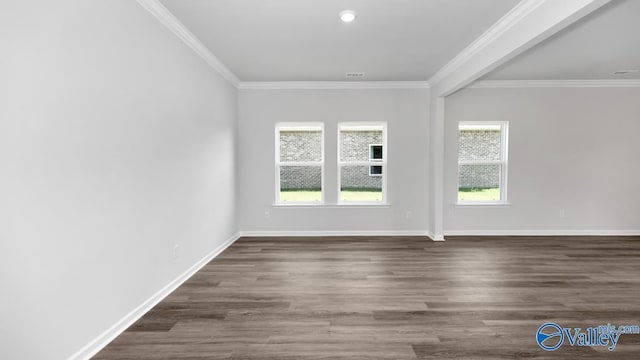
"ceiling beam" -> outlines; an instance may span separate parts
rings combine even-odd
[[[497,22],[492,27],[466,48],[435,74],[429,81],[430,85],[437,96],[447,96],[457,91],[523,52],[541,42],[609,2],[609,0],[523,0]]]

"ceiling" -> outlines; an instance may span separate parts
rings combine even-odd
[[[357,80],[383,81],[428,80],[431,76],[517,4],[518,0],[453,1],[449,0],[191,0],[161,0],[162,4],[170,11],[217,57],[242,81],[343,81],[347,72],[365,73],[365,77]],[[358,16],[355,22],[346,24],[339,20],[338,13],[346,9],[354,10]]]
[[[613,1],[524,53],[485,76],[484,79],[497,80],[565,80],[616,79],[640,79],[640,72],[626,75],[612,75],[613,71],[640,69],[640,0],[613,0]]]

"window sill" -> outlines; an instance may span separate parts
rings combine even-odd
[[[380,204],[372,203],[366,203],[360,204],[350,203],[348,204],[272,204],[272,207],[277,208],[331,208],[329,209],[338,208],[390,208],[392,204],[386,203],[378,203]]]
[[[513,204],[509,203],[484,203],[480,202],[476,203],[471,202],[467,203],[454,203],[453,205],[456,207],[509,207]]]

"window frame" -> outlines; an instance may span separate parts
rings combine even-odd
[[[279,206],[298,205],[325,205],[325,159],[324,146],[325,140],[324,123],[320,122],[296,123],[285,123],[275,123],[275,200],[274,204]],[[281,166],[319,166],[321,170],[321,186],[320,190],[321,196],[319,202],[307,201],[294,201],[282,202],[280,196],[281,189],[280,178],[280,170]],[[280,132],[283,130],[295,131],[314,130],[320,130],[321,136],[321,161],[308,161],[282,162],[280,159]]]
[[[388,135],[387,122],[338,122],[337,127],[337,205],[388,205],[387,198],[387,187],[388,141]],[[342,166],[367,166],[370,174],[370,166],[382,166],[382,174],[373,176],[381,177],[382,189],[382,199],[379,201],[343,201],[341,198],[341,182]],[[343,129],[348,127],[361,128],[366,131],[369,127],[371,131],[382,127],[382,144],[373,144],[376,145],[382,145],[382,159],[377,159],[372,161],[370,152],[368,157],[369,161],[340,161],[341,152],[340,139],[340,134]]]
[[[372,157],[373,153],[373,148],[374,146],[378,146],[382,147],[383,157],[384,160],[384,145],[382,144],[369,144],[369,161],[372,162],[379,162],[383,159],[377,159]],[[379,165],[370,165],[368,168],[368,175],[374,177],[381,177],[383,174],[372,173],[371,169],[375,166],[381,166]]]
[[[456,195],[456,205],[504,205],[508,204],[507,196],[508,174],[508,141],[509,121],[459,121],[457,128],[457,154],[458,160],[457,164]],[[460,169],[462,165],[501,165],[500,178],[500,199],[495,201],[481,200],[460,200],[459,196],[460,182]],[[488,161],[460,161],[460,130],[465,126],[481,127],[486,126],[500,126],[500,160]]]

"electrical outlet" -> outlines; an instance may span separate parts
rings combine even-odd
[[[265,211],[264,216],[267,220],[268,219],[270,218],[270,213],[269,211]]]
[[[409,219],[412,217],[412,211],[407,210],[405,214],[406,218]]]
[[[176,259],[179,257],[179,245],[177,244],[175,244],[173,248],[173,258]]]

